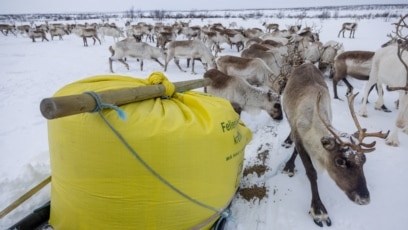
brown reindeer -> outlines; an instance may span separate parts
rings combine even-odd
[[[379,133],[366,133],[366,130],[361,128],[356,118],[353,106],[355,95],[349,97],[349,107],[354,121],[359,131],[358,136],[342,133],[334,129],[332,125],[332,111],[329,91],[322,73],[315,65],[309,63],[298,66],[292,73],[287,82],[286,87],[283,93],[283,108],[291,128],[291,132],[289,140],[293,140],[295,147],[293,154],[283,170],[293,176],[295,165],[295,158],[299,155],[306,170],[306,174],[310,182],[312,194],[311,208],[309,212],[316,224],[322,227],[324,222],[329,226],[332,222],[324,205],[320,198],[317,182],[317,173],[315,166],[328,172],[329,176],[334,180],[339,188],[345,192],[349,199],[357,204],[364,205],[370,203],[370,195],[366,184],[366,180],[364,175],[363,166],[366,160],[365,153],[370,152],[374,150],[375,142],[367,144],[362,142],[365,137],[370,136],[385,138],[388,134]]]
[[[357,23],[352,23],[348,22],[344,23],[343,23],[342,27],[338,34],[338,38],[342,32],[343,37],[344,39],[344,34],[346,30],[349,30],[350,31],[349,38],[354,38],[354,35],[357,28]]]
[[[279,24],[275,23],[267,23],[265,22],[262,24],[265,28],[267,33],[268,33],[274,30],[279,29]]]
[[[353,91],[353,87],[345,77],[350,76],[359,80],[363,80],[368,81],[370,72],[371,71],[372,59],[374,55],[374,52],[368,51],[346,51],[337,56],[334,62],[334,66],[333,70],[331,74],[333,78],[333,90],[335,99],[339,99],[337,91],[337,83],[341,80],[347,85],[348,89],[347,94],[351,93]]]
[[[9,32],[15,35],[17,35],[14,32],[16,29],[15,25],[1,24],[0,25],[0,32],[4,34],[3,35],[7,36]]]
[[[244,78],[227,75],[216,69],[210,69],[202,77],[211,79],[211,84],[205,87],[205,92],[214,95],[224,98],[230,101],[235,111],[239,114],[243,111],[255,114],[264,109],[269,114],[272,119],[279,120],[283,120],[283,114],[279,95],[270,90],[266,90],[250,85]]]
[[[94,42],[93,45],[95,45],[97,39],[101,45],[101,42],[97,34],[97,32],[95,28],[76,28],[73,32],[83,39],[83,42],[84,46],[88,46],[87,39],[88,38],[92,38]]]

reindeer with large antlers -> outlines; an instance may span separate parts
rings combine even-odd
[[[366,160],[365,153],[370,152],[374,150],[375,142],[367,144],[362,142],[365,137],[370,136],[384,138],[388,135],[380,132],[376,133],[367,133],[366,130],[361,128],[356,118],[353,107],[355,95],[349,97],[349,106],[354,121],[359,131],[357,137],[336,130],[332,125],[332,112],[329,91],[321,71],[317,67],[312,64],[306,63],[298,67],[291,73],[283,93],[283,108],[290,125],[291,133],[287,140],[295,142],[295,148],[291,157],[284,168],[284,172],[293,176],[295,166],[294,162],[299,153],[311,186],[312,196],[310,214],[317,225],[322,226],[325,222],[329,227],[331,224],[331,220],[318,192],[316,166],[321,169],[326,170],[331,178],[335,181],[339,188],[345,192],[349,199],[356,203],[361,205],[368,204],[370,200],[369,192],[366,185],[366,180],[364,175],[363,166]]]
[[[369,90],[374,84],[377,84],[378,92],[378,99],[375,105],[376,110],[384,104],[384,100],[382,90],[382,84],[387,85],[387,89],[393,91],[399,91],[399,112],[396,121],[396,126],[392,131],[390,135],[386,140],[386,144],[394,146],[399,146],[398,130],[402,129],[404,133],[408,134],[408,114],[407,116],[408,108],[408,51],[408,26],[406,20],[408,20],[408,13],[396,23],[396,36],[398,37],[393,40],[399,40],[399,42],[394,42],[394,44],[383,47],[376,51],[373,57],[372,66],[367,84],[366,85],[362,106],[360,110],[360,115],[367,118],[367,111],[366,107]]]

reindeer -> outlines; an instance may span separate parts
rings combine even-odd
[[[39,29],[30,29],[28,33],[28,37],[32,39],[32,42],[35,42],[35,38],[41,38],[43,42],[44,40],[49,41],[46,36],[46,34],[43,30]]]
[[[283,60],[282,56],[287,55],[287,49],[285,50],[280,50],[280,48],[272,48],[270,49],[265,46],[258,44],[254,44],[249,47],[245,49],[241,52],[241,57],[244,58],[258,58],[262,59],[273,72],[275,76],[278,76],[281,70],[281,66],[283,65]]]
[[[356,32],[357,26],[359,24],[355,23],[353,23],[347,22],[342,24],[342,27],[338,34],[338,37],[340,37],[341,32],[343,36],[344,39],[344,34],[346,30],[350,30],[349,38],[354,38],[355,30]]]
[[[323,45],[322,46],[322,50],[319,61],[319,65],[318,66],[321,71],[324,72],[328,69],[331,70],[333,66],[336,55],[337,56],[344,52],[344,48],[343,44],[333,40],[329,40]]]
[[[16,29],[15,25],[1,24],[0,25],[0,30],[3,35],[7,36],[9,32],[15,35],[17,35],[14,32]]]
[[[203,31],[203,41],[205,42],[206,46],[210,48],[210,50],[215,50],[216,55],[218,50],[222,49],[220,48],[223,43],[230,44],[230,43],[227,37],[222,35],[223,28],[221,31],[220,29],[217,31],[206,31],[208,32]]]
[[[262,59],[258,58],[246,58],[229,55],[225,55],[217,58],[216,62],[217,66],[217,69],[226,74],[232,76],[236,76],[245,79],[248,83],[257,87],[261,87],[267,90],[272,89],[274,92],[279,93],[282,87],[279,85],[279,81],[277,81],[280,72],[273,71]]]
[[[232,46],[235,45],[237,49],[237,53],[238,52],[244,48],[244,44],[248,39],[249,38],[245,37],[242,31],[227,29],[229,30],[224,30],[222,34],[224,35],[230,44],[232,50]]]
[[[88,38],[92,38],[94,42],[93,45],[95,45],[97,39],[99,42],[101,46],[101,42],[97,34],[97,32],[95,28],[86,28],[78,27],[74,29],[73,32],[83,39],[83,43],[85,47],[88,46],[87,39]]]
[[[292,35],[287,31],[282,31],[276,30],[271,33],[266,33],[261,35],[260,38],[263,40],[272,40],[280,43],[283,45],[287,45],[289,42],[288,36],[289,37]]]
[[[199,26],[193,26],[191,27],[181,27],[177,28],[177,33],[178,35],[182,34],[188,39],[186,40],[190,40],[194,38],[201,39],[201,27]]]
[[[31,28],[31,26],[29,25],[20,25],[16,27],[16,31],[21,34],[23,35],[24,34],[28,34],[28,33]]]
[[[337,91],[337,83],[341,80],[348,86],[347,94],[352,93],[353,87],[345,77],[350,76],[359,80],[363,80],[367,81],[369,79],[369,75],[371,70],[372,63],[372,59],[374,55],[374,52],[368,51],[360,51],[347,51],[342,53],[335,58],[333,71],[331,71],[330,77],[332,77],[334,97],[335,99],[339,99]],[[383,109],[389,111],[385,106]]]
[[[191,73],[196,74],[194,70],[194,58],[195,59],[199,58],[204,65],[206,71],[209,68],[215,68],[215,61],[210,49],[206,47],[204,43],[199,40],[179,40],[173,41],[168,43],[167,48],[167,55],[165,63],[164,71],[166,71],[169,62],[174,58],[174,61],[177,66],[183,73],[187,71],[183,70],[179,64],[179,58],[181,57],[186,58],[190,58],[192,60],[192,69]]]
[[[381,132],[375,133],[367,133],[366,130],[361,128],[356,118],[353,106],[355,95],[349,97],[349,105],[351,114],[359,132],[357,138],[352,135],[344,133],[334,129],[332,125],[332,112],[329,91],[321,71],[314,65],[310,63],[306,63],[295,68],[288,80],[283,95],[283,108],[291,129],[290,134],[287,140],[293,140],[295,147],[292,155],[286,164],[283,172],[293,176],[295,166],[294,162],[299,153],[311,186],[312,195],[311,208],[309,212],[316,224],[322,227],[324,223],[330,226],[332,222],[324,205],[320,198],[317,182],[317,172],[315,166],[319,169],[326,170],[331,178],[335,181],[338,187],[343,190],[349,199],[359,205],[367,205],[370,201],[370,195],[366,184],[366,180],[364,175],[363,166],[366,160],[365,153],[370,152],[374,150],[375,142],[371,143],[362,143],[364,138],[370,136],[384,138],[388,135]]]
[[[107,26],[103,26],[99,28],[98,27],[97,31],[101,36],[102,40],[105,41],[105,36],[109,36],[112,37],[114,42],[120,41],[119,40],[119,38],[124,37],[125,37],[123,31],[120,29],[116,27]]]
[[[243,32],[244,36],[251,39],[252,38],[259,38],[263,33],[262,29],[258,28],[246,28],[248,29],[244,29]]]
[[[367,99],[370,87],[377,83],[378,93],[378,99],[375,105],[375,109],[380,109],[384,102],[382,90],[382,84],[387,85],[387,90],[398,91],[399,93],[399,112],[396,121],[396,127],[391,131],[391,135],[386,140],[386,144],[393,146],[399,146],[398,132],[401,128],[404,133],[408,134],[408,126],[407,128],[408,119],[407,115],[408,109],[408,54],[408,41],[407,37],[401,34],[401,30],[407,27],[407,23],[403,21],[408,18],[408,14],[403,17],[400,20],[396,25],[396,34],[401,39],[400,43],[396,42],[390,45],[381,48],[376,51],[373,57],[372,66],[370,73],[370,76],[366,85],[364,94],[363,103],[360,109],[360,115],[367,118],[367,108],[366,110]]]
[[[274,30],[279,29],[279,24],[275,23],[268,23],[264,22],[262,25],[264,26],[267,33],[269,33],[269,32]]]
[[[176,35],[174,33],[170,32],[166,32],[162,31],[164,32],[159,32],[157,33],[156,42],[156,47],[159,47],[164,50],[166,46],[167,43],[172,41],[176,40]]]
[[[54,28],[50,28],[49,32],[52,40],[53,40],[53,37],[58,36],[59,38],[59,40],[63,40],[62,36],[68,34],[68,31],[65,30],[59,27],[52,27]]]
[[[239,114],[244,111],[254,114],[264,110],[270,115],[272,119],[279,120],[283,120],[283,115],[279,95],[278,95],[270,90],[265,90],[251,85],[241,77],[229,76],[216,69],[207,70],[202,77],[211,79],[211,84],[205,87],[204,92],[224,98],[230,101],[235,111]]]
[[[165,59],[165,55],[164,51],[159,48],[150,45],[144,42],[136,42],[134,38],[127,38],[123,40],[118,42],[113,45],[109,47],[109,49],[112,55],[109,59],[110,70],[113,74],[112,63],[114,59],[120,62],[125,65],[129,71],[129,65],[122,59],[126,57],[131,57],[140,59],[140,70],[143,71],[143,59],[151,59],[159,63],[163,67],[164,65],[157,58],[161,58]]]

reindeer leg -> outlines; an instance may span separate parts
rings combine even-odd
[[[109,64],[111,73],[114,73],[112,66],[112,63],[114,59],[111,58],[113,57],[109,57]],[[124,64],[128,71],[129,69],[129,65],[122,59],[116,59],[123,64]]]
[[[83,37],[83,42],[85,47],[88,46],[87,42],[87,38],[85,37]]]
[[[291,138],[291,133],[289,133],[289,134],[282,144],[283,147],[287,148],[292,147],[290,146],[294,143],[293,142]]]
[[[342,81],[347,85],[348,89],[346,95],[350,94],[351,92],[352,94],[353,88],[353,87],[346,78],[343,78]]]
[[[195,74],[196,74],[194,71],[195,61],[193,57],[192,59],[192,72],[190,73]]]
[[[317,173],[312,163],[310,156],[304,148],[302,142],[296,141],[295,145],[304,166],[306,170],[306,174],[309,180],[311,186],[312,196],[311,208],[309,213],[312,217],[314,221],[318,226],[323,227],[323,222],[326,222],[327,226],[331,226],[331,221],[329,217],[326,209],[320,198],[317,183]],[[299,140],[297,137],[296,140]]]
[[[143,59],[140,59],[140,70],[143,71]]]
[[[338,80],[337,82],[336,78],[334,78],[332,79],[333,87],[334,99],[338,99],[341,100],[338,96],[337,90],[337,86]]]
[[[284,168],[282,172],[286,174],[288,174],[289,177],[292,177],[294,175],[295,169],[295,160],[298,154],[298,153],[295,147],[292,154],[292,155],[288,161],[286,163]]]
[[[377,84],[378,98],[375,104],[375,108],[376,110],[380,110],[386,112],[391,112],[391,110],[390,110],[384,105],[384,101],[382,85],[378,83]]]
[[[114,73],[112,66],[112,63],[113,61],[111,57],[109,57],[109,65],[111,73]]]
[[[192,59],[188,58],[187,59],[187,68],[189,68],[190,64],[190,60]]]
[[[95,38],[99,41],[99,42],[101,46],[101,40],[96,36]],[[95,42],[94,41],[94,43],[95,43]]]
[[[161,67],[165,67],[164,66],[157,58],[152,58],[153,60],[160,64]]]
[[[182,69],[179,63],[179,59],[175,57],[174,56],[174,61],[177,66],[180,70],[180,71],[185,72],[186,72],[186,71]]]

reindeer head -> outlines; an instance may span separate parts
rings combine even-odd
[[[374,137],[387,138],[389,131],[385,134],[381,132],[373,133],[367,133],[366,130],[361,128],[356,117],[353,104],[355,98],[358,93],[352,95],[348,95],[348,100],[350,111],[358,130],[359,131],[352,135],[343,134],[341,138],[333,129],[322,117],[319,106],[320,102],[320,94],[318,95],[317,106],[320,119],[332,135],[321,137],[321,145],[328,151],[329,155],[327,159],[327,170],[331,178],[335,181],[339,188],[343,190],[351,201],[361,205],[369,203],[370,199],[369,192],[366,185],[366,181],[363,169],[363,166],[366,160],[365,153],[374,151],[375,142],[369,143],[363,143],[363,139],[366,137]],[[342,139],[343,138],[347,138],[347,140]]]
[[[283,118],[283,113],[280,98],[280,96],[274,92],[270,90],[267,92],[269,104],[270,107],[266,108],[266,109],[268,113],[273,119],[278,120],[282,120]]]

